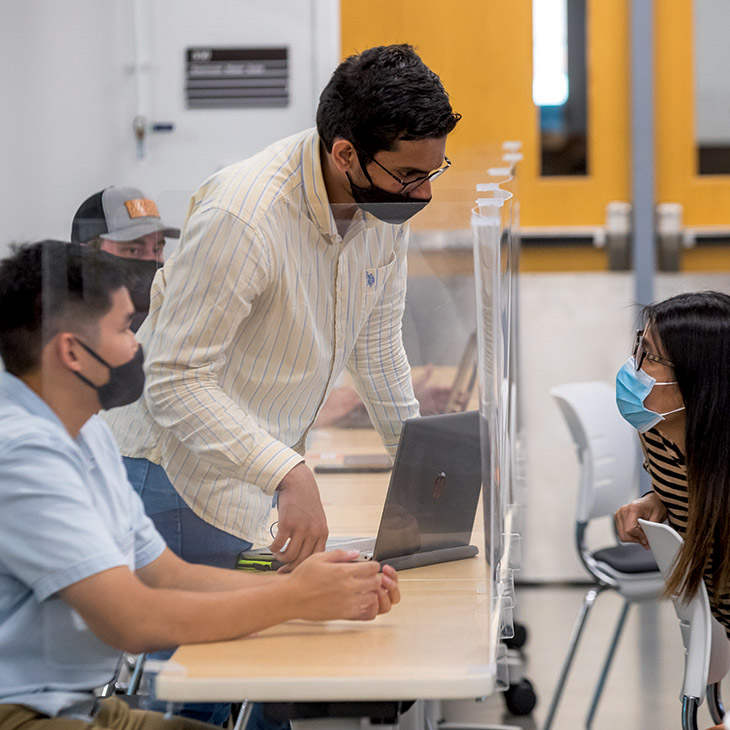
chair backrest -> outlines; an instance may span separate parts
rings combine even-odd
[[[695,697],[702,700],[707,685],[719,682],[727,673],[730,668],[730,645],[725,630],[712,616],[707,592],[703,582],[697,593],[689,602],[680,601],[677,597],[672,599],[675,611],[679,620],[681,633],[685,651],[685,669],[682,694],[687,697]],[[662,575],[666,579],[672,570],[674,559],[683,542],[682,537],[668,525],[639,520],[649,543]]]
[[[591,381],[554,386],[550,392],[563,413],[578,451],[581,468],[576,518],[579,523],[585,523],[594,518],[613,514],[617,509],[637,496],[639,453],[636,432],[619,414],[615,401],[615,388],[607,382]]]

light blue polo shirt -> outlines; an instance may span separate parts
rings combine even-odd
[[[121,653],[103,643],[90,631],[81,617],[57,596],[58,591],[80,580],[110,568],[127,565],[133,571],[157,559],[166,547],[129,483],[112,434],[99,416],[92,416],[74,441],[49,406],[20,380],[6,372],[0,373],[0,703],[24,704],[48,715],[88,715],[94,702],[91,690],[109,681],[115,670]]]

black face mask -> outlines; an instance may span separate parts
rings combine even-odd
[[[106,410],[131,404],[140,398],[144,390],[145,378],[143,367],[144,356],[142,347],[139,346],[133,358],[120,366],[113,367],[93,350],[81,341],[77,340],[82,347],[93,357],[109,369],[109,381],[101,386],[97,386],[80,373],[73,371],[78,378],[96,391],[101,407]]]
[[[370,187],[364,188],[355,184],[350,177],[349,173],[346,174],[350,183],[352,195],[359,208],[371,214],[380,220],[392,224],[402,224],[420,211],[431,201],[431,196],[427,199],[415,199],[403,194],[390,192],[375,185],[371,182]],[[367,178],[364,166],[361,166]]]
[[[150,302],[150,289],[155,275],[161,264],[155,261],[120,258],[118,261],[123,272],[124,280],[135,308],[135,312],[130,327],[133,332],[137,331],[149,312]]]

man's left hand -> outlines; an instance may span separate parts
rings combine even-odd
[[[270,547],[271,552],[275,554],[277,559],[288,564],[283,570],[287,571],[297,566],[311,554],[324,551],[328,533],[326,517],[322,506],[318,488],[314,475],[310,469],[302,462],[288,472],[277,488],[279,517],[277,535]]]

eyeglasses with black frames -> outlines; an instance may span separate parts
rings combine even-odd
[[[644,348],[643,342],[644,330],[637,330],[634,344],[632,354],[635,360],[636,371],[640,370],[645,359],[673,368],[674,367],[672,362],[653,353],[647,352]]]
[[[371,160],[401,185],[402,187],[398,194],[411,192],[427,181],[433,181],[448,170],[451,165],[449,158],[444,156],[444,164],[440,167],[425,175],[419,176],[407,181],[395,175],[373,157]],[[367,172],[362,156],[360,156],[361,166],[368,180],[372,183]]]

